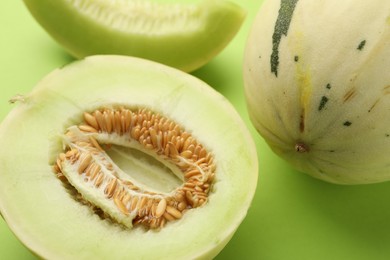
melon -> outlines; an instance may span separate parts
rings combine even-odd
[[[222,250],[246,215],[256,189],[258,165],[255,145],[249,131],[231,104],[220,94],[200,80],[184,72],[155,62],[126,56],[98,55],[74,62],[49,74],[29,93],[11,100],[16,106],[0,125],[0,145],[7,148],[0,151],[0,212],[13,232],[32,252],[45,259],[209,259],[214,257]]]
[[[255,127],[272,149],[276,153],[297,169],[327,182],[343,184],[357,184],[372,183],[390,180],[390,74],[387,70],[390,66],[390,2],[381,0],[365,1],[343,1],[333,0],[321,1],[299,0],[288,0],[275,1],[269,0],[264,2],[253,24],[246,46],[243,71],[244,75],[246,99],[251,119]]]
[[[161,3],[145,0],[57,0],[23,0],[33,16],[50,35],[73,56],[77,58],[99,54],[119,54],[139,57],[156,61],[189,72],[197,69],[208,62],[226,47],[239,30],[245,18],[246,12],[237,4],[222,0],[204,0],[193,3]]]

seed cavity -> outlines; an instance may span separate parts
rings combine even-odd
[[[82,114],[84,119],[79,125],[70,126],[64,136],[64,151],[58,155],[56,162],[53,168],[58,177],[75,188],[78,193],[77,198],[82,202],[102,211],[104,215],[116,222],[130,228],[134,226],[141,225],[149,229],[161,229],[169,222],[181,219],[188,210],[204,205],[208,200],[214,178],[216,168],[213,155],[188,132],[172,120],[146,109],[131,109],[120,107],[118,108],[104,108]],[[106,152],[112,144],[127,145],[147,153],[178,170],[183,183],[171,192],[156,192],[145,187],[132,178],[115,164]]]

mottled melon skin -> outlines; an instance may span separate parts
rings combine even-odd
[[[117,1],[67,0],[23,0],[33,16],[50,35],[74,57],[79,58],[99,54],[116,54],[133,56],[153,60],[188,72],[193,71],[205,64],[226,47],[239,30],[245,18],[246,12],[236,4],[222,0],[204,0],[197,3],[179,6],[172,4],[168,4],[166,10],[160,11],[153,11],[153,4],[149,6],[149,1]],[[163,18],[171,12],[176,12],[176,18]],[[186,19],[187,13],[192,13],[191,9],[197,10]]]
[[[390,2],[378,0],[370,1],[340,1],[336,0],[320,1],[301,0],[287,1],[270,1],[265,2],[258,14],[247,42],[243,72],[247,102],[253,124],[275,152],[300,170],[320,179],[333,183],[348,184],[372,183],[390,180],[390,74],[387,70],[390,66]]]
[[[0,150],[0,211],[13,232],[29,249],[41,257],[47,259],[210,259],[217,255],[227,243],[245,216],[255,192],[258,168],[255,145],[245,125],[235,110],[227,100],[203,82],[188,74],[150,61],[120,56],[93,56],[51,72],[28,94],[21,100],[0,125],[0,145],[8,148]],[[159,231],[145,231],[141,228],[125,229],[100,218],[70,196],[52,170],[52,165],[61,147],[59,137],[67,127],[81,120],[83,111],[118,104],[131,107],[145,107],[164,114],[187,129],[214,154],[217,165],[215,184],[208,203],[202,207],[187,213],[178,221],[171,223]]]

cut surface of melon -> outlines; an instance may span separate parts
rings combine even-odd
[[[122,259],[126,258],[149,259],[176,259],[211,258],[218,254],[229,240],[247,213],[256,188],[258,166],[255,147],[248,131],[237,113],[227,100],[200,80],[182,72],[150,61],[122,56],[103,55],[90,57],[55,70],[43,79],[30,93],[18,98],[15,107],[0,125],[0,146],[9,148],[0,150],[0,210],[7,223],[19,239],[31,250],[41,257],[48,259]],[[167,153],[176,155],[172,160],[141,142],[126,132],[119,132],[126,127],[109,129],[105,126],[96,128],[98,134],[86,126],[86,114],[95,115],[94,111],[115,111],[119,110],[150,111],[177,123],[212,155],[214,167],[201,169],[206,173],[209,168],[213,173],[205,201],[193,208],[188,202],[185,210],[178,213],[179,205],[173,203],[170,209],[169,198],[174,192],[181,189],[193,174],[185,175],[181,164],[174,164],[190,157],[186,149],[178,156],[170,144]],[[93,159],[101,164],[103,153],[93,153],[89,159],[83,153],[75,164],[68,162],[60,164],[62,171],[70,174],[69,183],[65,183],[59,173],[58,161],[67,156],[67,147],[72,145],[72,138],[76,138],[80,147],[85,148],[89,140],[102,149],[112,165],[104,168],[107,173],[114,168],[119,177],[115,187],[123,180],[131,181],[139,187],[133,189],[131,194],[139,192],[139,202],[143,196],[153,197],[156,207],[150,217],[162,216],[162,208],[176,218],[155,227],[147,221],[135,223],[136,215],[129,211],[130,218],[123,218],[119,205],[110,192],[104,193],[106,186],[94,190],[85,179],[88,167],[85,162]],[[206,152],[198,152],[199,156],[204,156]]]
[[[154,60],[185,71],[192,71],[202,66],[209,61],[223,49],[232,39],[240,28],[245,16],[245,11],[239,6],[227,1],[219,0],[204,0],[197,3],[177,4],[169,3],[159,3],[147,1],[122,1],[61,0],[57,1],[45,0],[23,0],[31,13],[47,32],[73,56],[79,58],[96,54],[117,54],[133,56]]]

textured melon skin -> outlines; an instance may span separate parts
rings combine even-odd
[[[247,102],[253,124],[275,152],[300,170],[325,181],[343,184],[358,184],[379,182],[390,180],[390,74],[387,70],[390,66],[390,2],[378,0],[370,1],[340,1],[336,0],[320,1],[301,0],[295,1],[271,1],[265,2],[258,14],[247,42],[243,72]]]
[[[227,1],[215,0],[206,0],[193,5],[193,9],[198,9],[196,16],[189,19],[189,26],[178,21],[176,25],[169,26],[165,29],[150,31],[149,26],[158,28],[160,23],[165,23],[167,19],[156,20],[157,13],[151,13],[149,9],[142,8],[121,14],[113,13],[113,17],[121,15],[132,17],[137,17],[141,20],[145,20],[145,28],[137,28],[143,25],[127,24],[123,22],[124,26],[113,26],[111,22],[105,22],[81,11],[80,7],[76,7],[75,2],[94,2],[88,0],[84,1],[68,0],[23,0],[31,13],[44,29],[73,56],[77,58],[98,54],[118,54],[139,57],[156,61],[189,72],[201,67],[215,56],[229,43],[239,30],[245,17],[245,11],[239,6]],[[107,9],[122,9],[126,12],[125,7],[117,7],[115,3],[108,1],[101,1],[107,5]],[[142,1],[135,1],[138,5],[142,6]],[[171,9],[178,9],[172,5]],[[123,1],[131,3],[133,1]]]
[[[209,259],[215,256],[227,243],[246,214],[255,191],[258,170],[256,151],[252,138],[240,117],[231,105],[219,94],[203,82],[183,72],[149,61],[134,58],[117,56],[93,56],[56,70],[47,76],[13,109],[0,126],[0,145],[8,148],[0,150],[0,211],[13,232],[26,246],[38,255],[46,259]],[[148,107],[169,117],[192,131],[192,135],[214,152],[217,165],[215,189],[206,205],[185,214],[181,220],[168,225],[162,230],[145,232],[139,228],[127,230],[103,220],[69,196],[50,167],[56,155],[52,152],[57,150],[58,136],[69,126],[80,120],[84,110],[92,110],[98,107],[115,104]]]

